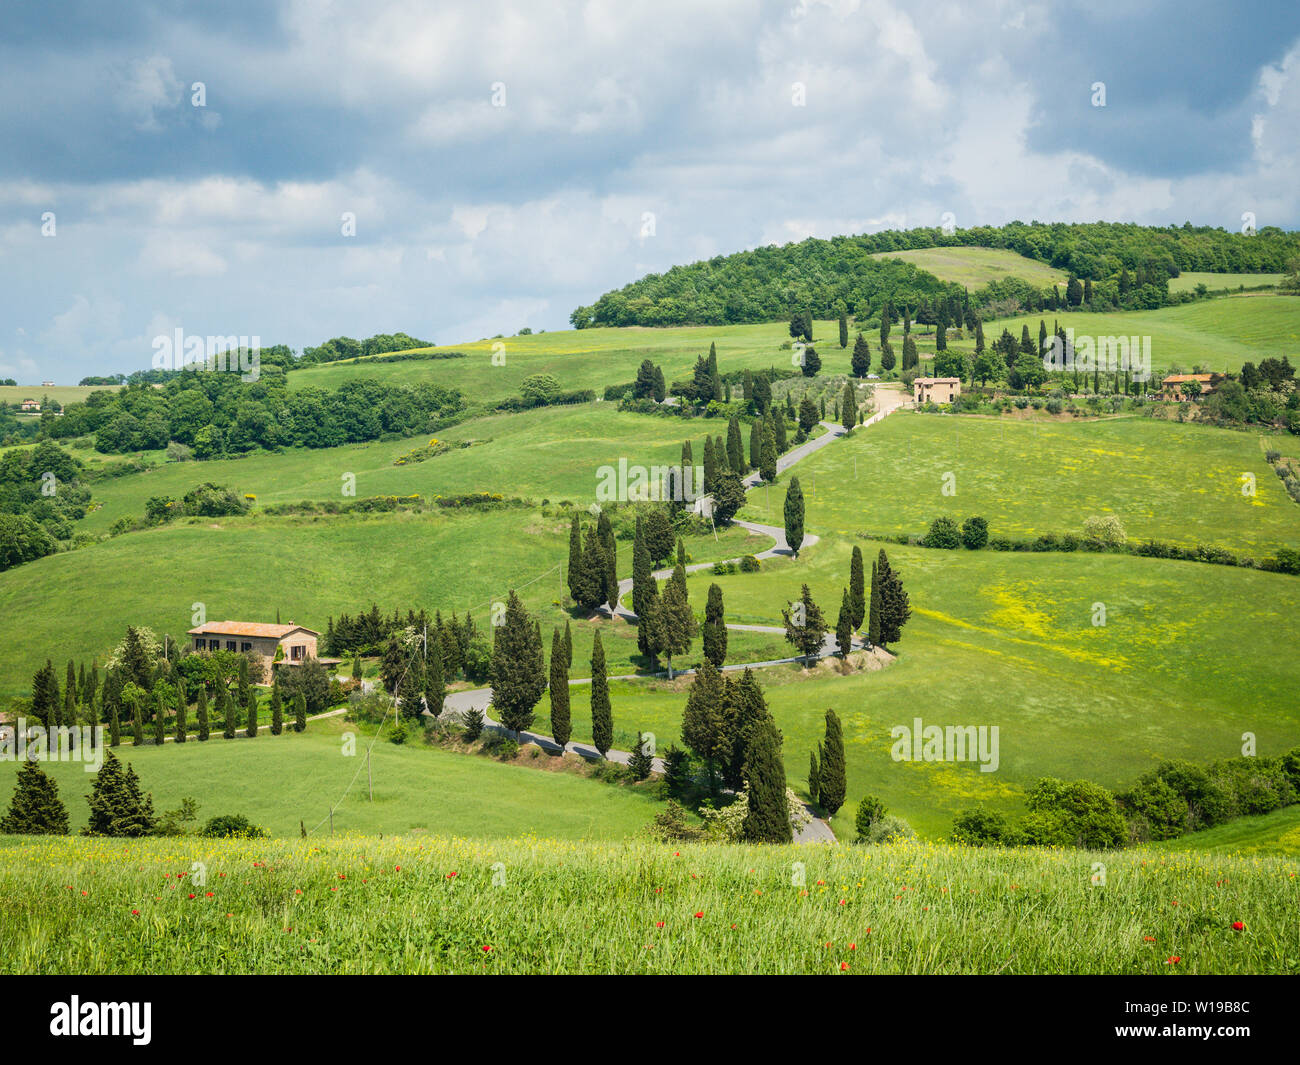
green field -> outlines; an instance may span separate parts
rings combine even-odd
[[[725,422],[652,417],[618,412],[616,404],[600,402],[480,418],[428,436],[323,449],[292,449],[278,454],[261,452],[237,459],[197,462],[168,462],[147,473],[99,481],[91,486],[95,508],[77,529],[104,533],[122,516],[144,518],[146,500],[152,496],[182,497],[192,486],[207,481],[230,486],[240,494],[255,494],[257,506],[306,500],[342,502],[343,474],[355,474],[355,497],[418,494],[426,498],[481,492],[556,502],[567,500],[586,504],[596,500],[599,468],[626,459],[630,465],[650,466],[680,462],[682,441],[689,437],[700,445],[705,434],[726,433]],[[394,465],[395,461],[435,438],[454,444],[475,440],[473,447],[455,449],[425,461]]]
[[[1293,806],[1259,816],[1245,817],[1173,840],[1152,845],[1163,850],[1209,851],[1213,850],[1245,855],[1273,854],[1300,857],[1300,806]]]
[[[571,616],[558,605],[565,593],[561,572],[567,559],[569,521],[530,510],[502,511],[287,517],[194,518],[55,555],[0,573],[0,647],[6,648],[0,695],[6,698],[30,691],[30,677],[46,658],[102,661],[131,623],[180,637],[191,627],[194,603],[204,603],[208,619],[272,619],[277,616],[324,632],[329,617],[362,611],[375,601],[386,613],[397,607],[472,613],[485,630],[491,606],[515,587],[548,633]],[[735,527],[688,539],[688,552],[698,562],[734,557],[770,547],[772,542]],[[632,672],[638,664],[635,628],[617,621],[605,641],[611,673]],[[591,656],[592,624],[580,619],[574,621],[575,676],[582,676]],[[620,573],[630,573],[632,543],[620,541]],[[751,638],[756,650],[768,646],[762,637]]]
[[[547,772],[450,752],[415,741],[399,746],[382,739],[370,748],[374,798],[370,800],[365,758],[375,728],[334,717],[310,721],[306,732],[272,736],[265,723],[258,738],[223,739],[218,729],[207,742],[132,747],[128,736],[114,753],[134,764],[144,790],[151,792],[156,814],[175,808],[186,795],[199,800],[198,826],[217,815],[242,814],[277,838],[298,837],[302,825],[317,838],[329,836],[329,809],[337,804],[332,823],[335,833],[366,834],[427,833],[436,836],[517,837],[530,834],[559,839],[620,839],[639,830],[662,808],[645,787],[611,786],[566,772]],[[85,826],[89,812],[85,798],[94,777],[80,763],[48,763],[43,767],[57,783],[75,833]],[[0,793],[7,807],[17,769],[14,761],[0,761]],[[355,736],[355,755],[344,756],[344,736]],[[272,782],[270,787],[251,787],[253,781]]]
[[[1281,546],[1300,546],[1300,510],[1266,462],[1260,435],[1137,417],[1104,420],[983,418],[930,415],[903,411],[805,459],[795,470],[805,494],[808,530],[922,535],[936,515],[986,517],[992,537],[1024,538],[1049,533],[1082,535],[1084,519],[1092,515],[1117,515],[1132,542],[1150,538],[1187,545],[1212,544],[1261,559]],[[788,475],[775,486],[752,493],[746,514],[756,521],[780,522]],[[1246,471],[1255,475],[1255,496],[1242,495]]]
[[[902,260],[930,273],[945,282],[959,284],[973,291],[991,282],[1011,277],[1019,278],[1044,289],[1054,285],[1064,285],[1069,278],[1066,273],[1047,264],[1005,249],[954,246],[929,248],[905,251],[876,253],[873,258]]]
[[[1227,567],[1102,555],[947,552],[886,545],[887,554],[904,581],[914,611],[894,663],[881,671],[836,675],[826,663],[810,676],[794,665],[763,669],[758,676],[785,740],[784,759],[791,785],[804,794],[808,755],[824,733],[824,709],[833,707],[844,721],[849,801],[833,822],[837,836],[851,838],[856,801],[870,792],[928,836],[946,836],[954,813],[981,803],[1009,811],[1019,810],[1024,791],[1038,776],[1084,777],[1114,788],[1123,787],[1167,757],[1206,762],[1239,754],[1243,731],[1257,734],[1261,754],[1277,755],[1300,743],[1300,713],[1293,701],[1292,632],[1276,620],[1300,610],[1300,579]],[[690,576],[691,602],[703,603],[710,581],[722,587],[728,622],[772,624],[805,581],[833,627],[854,541],[861,545],[869,567],[881,545],[827,535],[797,560],[770,561],[758,575]],[[974,764],[893,762],[890,729],[920,716],[927,723],[1000,727],[999,770],[985,773]],[[689,680],[623,683],[610,687],[615,729],[654,732],[660,751],[678,739]],[[575,687],[571,703],[575,738],[590,738],[589,695]],[[1098,601],[1106,605],[1106,625],[1091,624]]]
[[[25,385],[14,386],[4,385],[0,386],[0,405],[17,405],[28,399],[38,400],[44,406],[47,401],[53,401],[63,405],[84,401],[92,392],[104,390],[116,391],[123,386],[116,385],[94,386],[58,385],[51,387],[43,387],[38,384],[29,386]]]
[[[281,841],[0,839],[0,972],[15,973],[834,973],[1297,973],[1297,861],[1145,850],[1117,853],[976,850],[911,844],[877,847],[759,847],[474,840],[410,837]],[[1106,866],[1105,886],[1091,884],[1098,860]]]
[[[1171,292],[1193,291],[1199,284],[1203,284],[1212,292],[1224,289],[1236,289],[1243,286],[1247,289],[1267,285],[1277,285],[1285,275],[1274,273],[1224,273],[1202,272],[1182,272],[1179,277],[1170,279],[1169,288]]]

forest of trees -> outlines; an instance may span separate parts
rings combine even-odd
[[[763,247],[655,273],[602,296],[592,305],[575,309],[570,320],[575,327],[640,325],[647,326],[765,322],[785,318],[795,309],[806,310],[819,319],[834,319],[846,310],[862,322],[877,315],[887,299],[897,308],[911,307],[960,290],[903,261],[872,258],[873,254],[947,246],[989,247],[1010,250],[1064,271],[1079,282],[1092,281],[1097,290],[1089,304],[1127,308],[1158,306],[1168,301],[1167,280],[1185,271],[1230,272],[1284,272],[1300,252],[1300,234],[1267,227],[1252,235],[1194,226],[1147,227],[1124,223],[1049,224],[1013,222],[1003,226],[953,230],[922,228]],[[1043,291],[1012,277],[970,294],[976,309],[1016,302],[1024,309],[1043,310]]]

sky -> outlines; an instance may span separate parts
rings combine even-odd
[[[552,0],[537,2],[395,0],[6,0],[0,14],[0,371],[25,385],[150,368],[158,335],[245,336],[300,349],[332,337],[403,331],[440,345],[536,329],[566,329],[570,310],[651,271],[760,245],[923,225],[1112,220],[1241,228],[1246,211],[1262,226],[1300,227],[1300,4],[1281,2],[888,2],[884,0]]]

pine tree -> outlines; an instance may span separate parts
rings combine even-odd
[[[436,630],[430,636],[427,642],[423,696],[428,713],[436,719],[443,711],[446,692],[446,685],[442,661],[443,657],[440,638]]]
[[[551,730],[553,738],[560,746],[563,754],[572,735],[571,724],[570,696],[568,678],[568,666],[565,654],[564,641],[559,629],[553,631],[549,681]]]
[[[747,759],[746,780],[748,791],[748,809],[741,831],[741,839],[746,842],[765,843],[791,843],[793,838],[788,809],[786,776],[780,752],[781,740],[775,724],[770,715],[766,715],[755,728]]]
[[[17,774],[14,794],[8,811],[0,821],[0,834],[15,835],[67,835],[69,830],[68,813],[59,797],[57,783],[46,775],[35,760],[27,758]]]
[[[827,709],[825,718],[826,728],[819,773],[819,804],[832,818],[842,806],[846,796],[846,765],[841,721],[832,709]]]
[[[854,631],[860,630],[865,614],[865,589],[863,559],[860,547],[854,546],[851,557],[849,595],[851,623]]]
[[[223,721],[223,737],[228,740],[235,738],[236,732],[237,708],[236,700],[227,689],[224,681],[218,680],[218,709]]]
[[[702,649],[704,657],[716,667],[721,668],[726,658],[728,636],[724,618],[723,595],[720,586],[714,583],[709,586],[702,635]]]
[[[846,658],[852,647],[852,637],[854,629],[852,621],[852,609],[849,591],[846,587],[843,591],[841,604],[836,626],[836,636],[838,649],[842,658]]]
[[[637,741],[629,757],[628,767],[634,779],[640,781],[648,778],[653,768],[653,757],[647,749],[647,743],[642,733],[638,730]]]
[[[784,532],[786,543],[794,557],[798,559],[799,551],[804,540],[805,502],[798,477],[792,477],[788,486],[784,503]]]
[[[820,784],[819,779],[820,770],[816,751],[810,751],[810,761],[808,779],[808,789],[811,804],[817,805],[819,801]]]
[[[738,418],[734,415],[729,419],[727,434],[727,446],[728,464],[731,470],[742,476],[747,472],[744,451]]]
[[[246,715],[247,719],[245,733],[247,738],[256,738],[258,734],[258,698],[256,690],[250,690],[246,706]]]
[[[807,584],[802,584],[800,601],[792,607],[782,608],[786,640],[796,647],[806,663],[810,663],[822,648],[827,630],[825,619],[820,607],[813,601]]]
[[[724,756],[723,778],[726,785],[735,791],[744,787],[746,761],[756,727],[768,714],[768,709],[754,671],[746,667],[737,683],[726,683],[724,698],[725,725],[724,732],[726,752]]]
[[[540,635],[525,607],[513,589],[509,593],[503,622],[495,628],[491,668],[492,702],[503,725],[516,734],[530,726],[533,720],[535,707],[545,689],[546,677],[541,664],[542,654]]]
[[[282,735],[284,722],[282,693],[277,678],[272,685],[272,689],[270,701],[271,715],[271,734],[277,736]]]
[[[196,714],[197,732],[197,740],[202,741],[208,740],[210,735],[209,714],[206,685],[201,683],[198,697]],[[116,722],[116,708],[114,708],[114,719]]]
[[[863,335],[859,332],[854,344],[850,365],[852,376],[863,379],[869,372],[871,363],[869,344]]]
[[[599,631],[594,636],[591,666],[592,675],[591,690],[592,737],[593,744],[603,759],[613,745],[613,724],[606,668],[606,660]]]
[[[307,709],[305,696],[301,691],[295,695],[294,700],[295,722],[294,727],[295,731],[300,733],[305,730],[307,722]]]
[[[730,747],[725,729],[726,723],[722,674],[706,658],[701,664],[693,682],[684,708],[681,731],[682,740],[695,756],[705,762],[708,770],[711,792],[716,794],[719,763],[730,753]]]
[[[128,764],[125,768],[111,751],[106,753],[104,764],[96,774],[88,800],[90,807],[89,823],[82,834],[94,836],[121,837],[138,837],[150,834],[155,826],[151,797],[142,794],[134,768]]]

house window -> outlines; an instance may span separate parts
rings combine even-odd
[[[290,649],[290,659],[293,661],[302,661],[304,648],[302,645],[293,645]]]
[[[249,652],[252,648],[252,643],[245,641],[241,643],[240,648],[241,652]]]
[[[226,642],[226,650],[231,651],[236,651],[236,641],[230,640]]]
[[[206,642],[204,639],[195,637],[195,646],[196,650],[204,650],[206,646]]]

